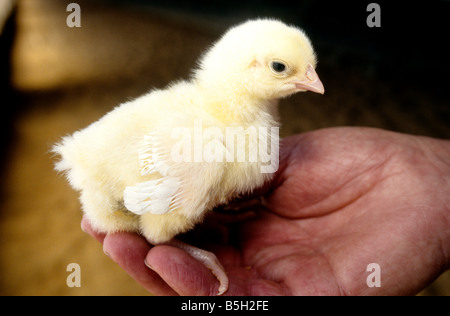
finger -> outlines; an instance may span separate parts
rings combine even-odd
[[[156,246],[149,251],[146,258],[147,263],[151,266],[154,271],[158,273],[165,282],[180,295],[217,295],[219,286],[218,282],[211,272],[201,263],[182,250],[171,246]]]
[[[82,231],[88,234],[95,239],[101,243],[103,243],[104,237],[105,239],[106,234],[102,233],[100,233],[93,228],[86,216],[83,216],[82,220],[81,221],[81,227]]]
[[[152,294],[157,295],[175,295],[176,293],[153,271],[145,264],[145,259],[151,247],[143,237],[136,234],[121,232],[123,233],[108,234],[104,239],[103,248],[105,253],[123,269],[133,278]]]

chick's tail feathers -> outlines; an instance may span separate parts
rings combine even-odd
[[[70,184],[74,189],[78,190],[82,190],[84,178],[82,170],[73,170],[78,166],[82,165],[83,158],[82,155],[82,151],[78,148],[77,144],[72,136],[66,136],[58,143],[53,146],[51,150],[55,157],[58,157],[55,163],[55,170],[61,173],[65,174]]]

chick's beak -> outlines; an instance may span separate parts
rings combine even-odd
[[[293,81],[297,89],[302,90],[311,91],[317,93],[324,94],[325,90],[323,84],[319,78],[314,68],[311,64],[309,64],[305,75],[306,76],[306,80],[297,81]]]

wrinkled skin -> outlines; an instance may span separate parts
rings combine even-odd
[[[273,181],[254,195],[264,196],[264,206],[253,206],[250,212],[236,214],[234,222],[220,220],[222,214],[214,215],[189,236],[192,243],[214,252],[225,267],[231,283],[225,295],[406,295],[417,293],[450,266],[450,142],[366,128],[331,128],[289,137],[281,142],[280,167]],[[151,246],[139,234],[119,233],[106,236],[94,232],[87,221],[83,219],[82,228],[103,243],[104,251],[147,290],[156,295],[216,295],[218,282],[208,269],[180,249],[168,246]],[[381,287],[368,287],[366,281],[373,270],[367,271],[369,263],[379,263],[381,275]]]

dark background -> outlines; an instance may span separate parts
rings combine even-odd
[[[448,39],[449,33],[450,1],[374,1],[381,6],[381,28],[369,28],[366,24],[368,1],[332,1],[308,0],[286,1],[142,1],[96,0],[67,1],[59,0],[18,0],[0,39],[0,67],[2,136],[0,222],[0,294],[25,295],[72,295],[147,294],[102,253],[101,246],[78,229],[81,216],[76,194],[52,168],[51,145],[65,135],[82,128],[99,118],[116,105],[147,92],[152,88],[162,88],[173,80],[187,78],[198,56],[231,25],[256,17],[273,17],[302,27],[311,38],[319,59],[318,72],[326,88],[325,96],[308,93],[296,95],[281,102],[282,136],[335,126],[366,126],[413,134],[450,139],[450,106],[448,90],[450,68]],[[72,262],[80,263],[82,271],[82,287],[74,289],[66,286],[66,265]],[[68,28],[66,7],[71,1],[81,5],[81,28]],[[422,294],[450,294],[449,272]]]

